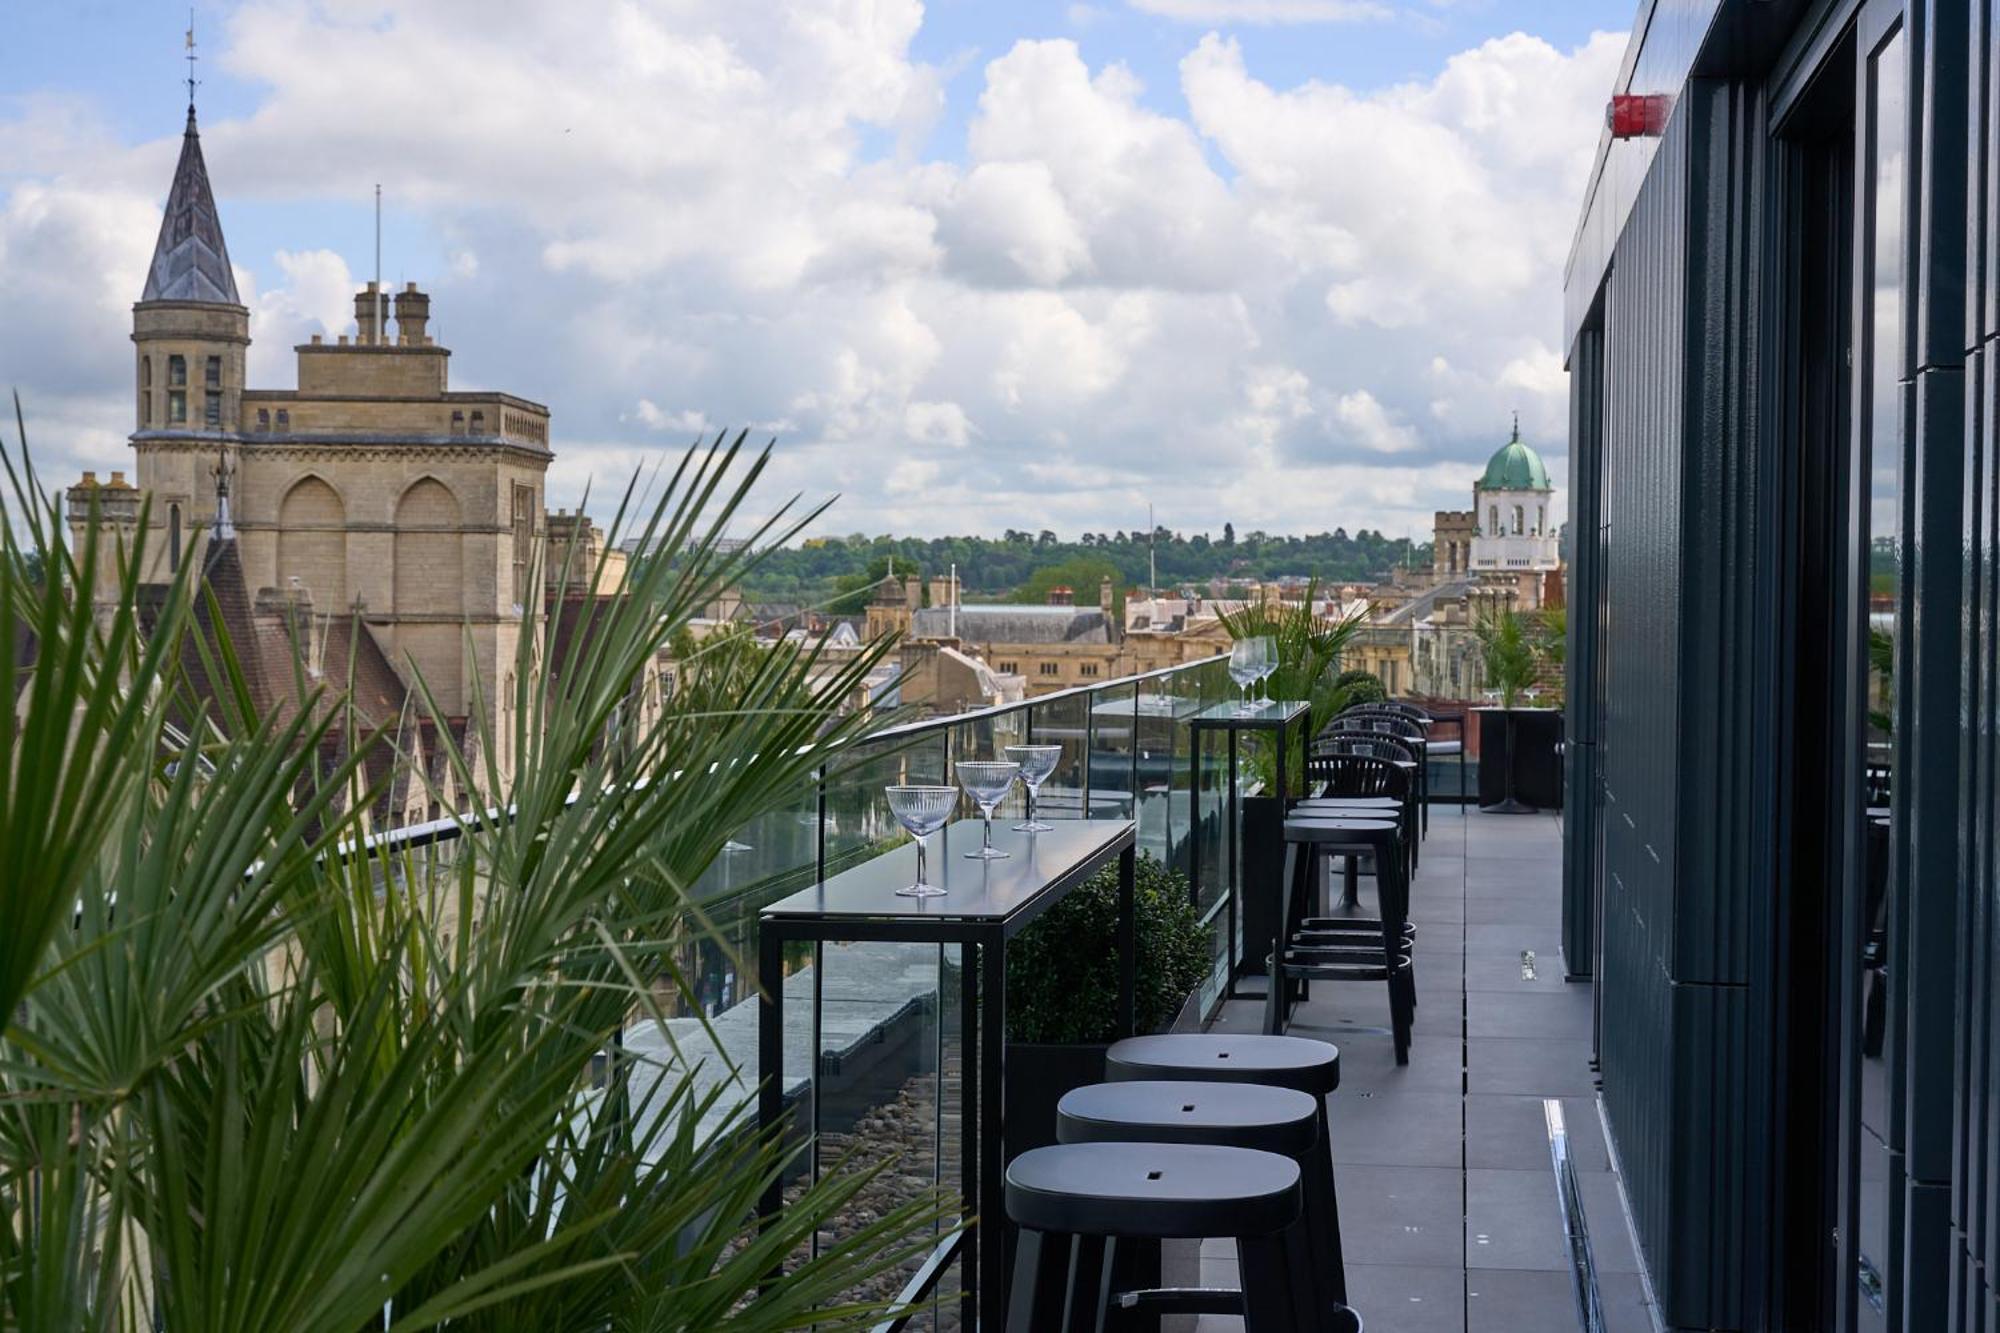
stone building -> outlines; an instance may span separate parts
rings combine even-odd
[[[547,407],[500,391],[454,392],[448,385],[449,352],[428,333],[430,298],[412,283],[390,297],[372,282],[355,297],[356,331],[330,342],[318,335],[296,349],[296,388],[256,388],[245,383],[251,319],[238,294],[191,107],[151,268],[134,311],[134,482],[99,486],[91,475],[68,495],[72,527],[97,519],[140,545],[148,581],[164,581],[187,560],[207,569],[216,554],[236,564],[251,605],[284,604],[295,616],[354,624],[407,690],[421,678],[444,714],[462,722],[477,689],[497,707],[495,735],[511,737],[509,672],[526,619],[540,609],[536,548],[546,532],[543,483],[551,458]],[[584,519],[562,525],[593,565],[603,557]],[[140,500],[150,499],[150,522],[138,531]]]

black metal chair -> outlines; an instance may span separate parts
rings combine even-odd
[[[1412,877],[1420,862],[1419,844],[1421,836],[1422,787],[1424,766],[1420,749],[1403,737],[1371,728],[1357,729],[1337,726],[1316,738],[1313,749],[1317,754],[1365,756],[1387,761],[1407,775],[1404,820],[1407,836],[1404,848]]]
[[[1278,1154],[1233,1146],[1129,1143],[1065,1144],[1031,1150],[1016,1157],[1006,1170],[1005,1209],[1020,1231],[1006,1324],[1008,1333],[1100,1333],[1118,1310],[1120,1328],[1135,1314],[1204,1313],[1241,1315],[1246,1333],[1314,1333],[1309,1301],[1311,1253],[1303,1224],[1301,1172],[1296,1161]],[[1224,1237],[1236,1242],[1241,1290],[1123,1289],[1117,1283],[1121,1243]]]
[[[1407,1064],[1415,1001],[1412,949],[1407,937],[1408,892],[1399,845],[1402,830],[1394,821],[1312,816],[1288,817],[1283,828],[1287,843],[1279,933],[1272,946],[1264,1025],[1266,1034],[1282,1035],[1303,982],[1314,980],[1386,982],[1397,1064]],[[1311,899],[1312,871],[1319,858],[1336,851],[1351,857],[1364,852],[1373,856],[1381,914],[1369,936],[1355,929],[1357,923],[1340,921],[1334,929],[1314,929],[1306,913]]]
[[[1415,798],[1419,805],[1420,831],[1428,834],[1429,780],[1429,763],[1431,748],[1427,732],[1427,723],[1410,717],[1395,705],[1372,704],[1353,707],[1337,715],[1327,732],[1374,731],[1396,736],[1409,746],[1418,765]]]
[[[1126,1142],[1203,1144],[1274,1152],[1292,1159],[1301,1167],[1304,1227],[1312,1262],[1307,1269],[1304,1298],[1312,1314],[1307,1326],[1319,1333],[1354,1333],[1361,1321],[1348,1307],[1335,1182],[1322,1134],[1323,1099],[1296,1088],[1274,1085],[1177,1079],[1111,1082],[1074,1089],[1058,1103],[1058,1140],[1063,1143]],[[1134,1281],[1119,1273],[1120,1285],[1158,1285],[1158,1247],[1135,1241]],[[1337,1082],[1337,1050],[1332,1058]]]

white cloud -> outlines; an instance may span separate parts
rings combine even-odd
[[[457,385],[504,387],[554,409],[556,503],[574,503],[592,473],[599,492],[693,433],[745,425],[779,437],[772,490],[844,494],[828,530],[1131,529],[1152,497],[1166,522],[1193,530],[1386,526],[1435,507],[1457,507],[1514,408],[1558,468],[1565,418],[1560,353],[1560,266],[1623,39],[1604,36],[1568,53],[1520,34],[1462,52],[1432,77],[1373,92],[1267,82],[1224,37],[1187,38],[1179,72],[1186,115],[1167,114],[1122,64],[1090,64],[1070,40],[1022,40],[967,74],[978,100],[960,140],[931,145],[948,75],[914,55],[919,0],[799,0],[780,9],[715,0],[617,0],[591,24],[532,0],[371,0],[323,5],[241,0],[217,58],[265,91],[251,113],[203,123],[208,162],[253,311],[254,374],[289,384],[289,343],[349,327],[354,273],[311,224],[320,200],[365,198],[376,179],[430,232],[443,272],[421,274]],[[130,412],[129,324],[180,134],[176,117],[145,145],[122,146],[87,105],[35,96],[0,123],[0,300],[38,315],[0,328],[0,380],[22,385],[37,438],[98,469],[119,465]],[[1146,0],[1152,10],[1217,23],[1369,17],[1331,0]],[[302,233],[275,252],[247,248],[277,215],[298,217]],[[259,230],[231,225],[254,202]]]
[[[1285,24],[1349,22],[1390,18],[1395,12],[1390,6],[1370,0],[1127,0],[1134,9],[1184,22],[1208,24]]]

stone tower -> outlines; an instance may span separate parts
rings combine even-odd
[[[356,331],[296,346],[296,388],[250,388],[244,383],[250,314],[239,300],[191,109],[148,280],[134,310],[136,487],[90,483],[71,489],[70,522],[79,528],[96,511],[99,525],[144,545],[146,582],[163,582],[184,562],[205,570],[225,483],[237,566],[249,595],[357,627],[409,689],[421,679],[449,721],[460,726],[478,696],[497,710],[496,732],[510,736],[511,671],[522,630],[545,610],[537,548],[545,535],[545,475],[550,461],[548,408],[499,391],[456,392],[448,386],[449,352],[429,334],[430,298],[412,283],[392,296],[371,282],[355,297]],[[143,532],[136,521],[142,501],[152,506]]]
[[[180,153],[146,284],[132,312],[135,353],[137,484],[152,496],[157,531],[148,535],[148,577],[163,578],[195,549],[198,529],[212,526],[215,516],[213,470],[240,428],[250,314],[240,301],[202,153],[194,109],[190,104]]]
[[[1537,574],[1560,567],[1557,532],[1560,519],[1549,512],[1553,489],[1540,455],[1521,439],[1517,415],[1511,439],[1493,454],[1473,491],[1478,529],[1472,544],[1472,566],[1476,573]]]

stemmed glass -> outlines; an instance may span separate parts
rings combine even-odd
[[[1227,669],[1231,679],[1239,686],[1240,698],[1237,713],[1243,715],[1253,711],[1248,699],[1248,687],[1262,676],[1262,664],[1268,651],[1268,640],[1260,637],[1235,640],[1230,651]]]
[[[917,870],[915,882],[894,892],[901,896],[924,898],[944,895],[947,890],[927,882],[926,875],[927,838],[947,822],[958,797],[957,787],[914,785],[890,785],[885,789],[888,803],[899,824],[913,836],[917,849]]]
[[[1053,773],[1060,760],[1062,749],[1060,745],[1023,744],[1005,747],[1002,753],[1019,765],[1019,777],[1027,792],[1027,817],[1025,822],[1014,826],[1014,831],[1034,833],[1054,830],[1052,825],[1037,820],[1035,816],[1035,803],[1040,785]]]
[[[1260,636],[1258,641],[1262,646],[1260,650],[1260,670],[1257,683],[1262,689],[1265,702],[1269,703],[1269,689],[1264,683],[1279,670],[1280,666],[1274,640],[1268,636]]]
[[[1019,763],[994,761],[964,761],[955,766],[956,777],[966,794],[980,807],[984,822],[982,847],[965,854],[969,859],[995,859],[1007,857],[1009,853],[994,848],[991,843],[991,825],[993,810],[1004,797],[1021,770]]]

